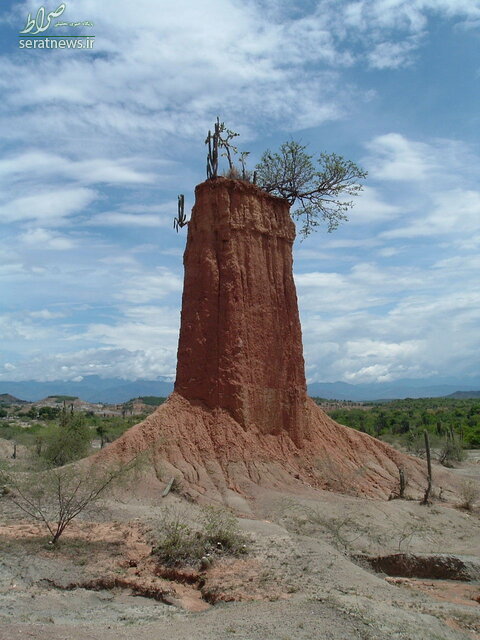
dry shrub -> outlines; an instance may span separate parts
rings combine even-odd
[[[463,501],[460,505],[461,508],[471,511],[473,509],[476,502],[480,496],[480,489],[479,484],[472,480],[464,480],[461,485],[460,492]]]
[[[0,486],[14,505],[33,520],[40,522],[50,534],[52,545],[57,542],[65,530],[76,517],[95,506],[108,488],[121,481],[125,481],[128,476],[138,470],[142,458],[137,456],[125,463],[115,465],[105,468],[95,463],[47,469],[43,471],[34,473],[18,474],[6,471],[0,471]]]
[[[366,468],[362,466],[357,468],[349,469],[342,467],[341,468],[327,455],[322,458],[317,458],[315,461],[316,474],[322,483],[327,486],[330,490],[349,495],[358,495],[358,491],[356,486],[360,478],[364,476],[366,472]]]
[[[236,518],[224,509],[209,506],[202,508],[197,528],[191,525],[182,513],[174,509],[166,509],[161,523],[159,536],[154,547],[153,552],[161,564],[168,566],[195,566],[206,557],[212,558],[224,555],[238,556],[247,552],[249,539],[239,530]]]

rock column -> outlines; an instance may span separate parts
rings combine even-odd
[[[250,183],[218,177],[196,187],[196,198],[189,226],[184,260],[185,274],[175,391],[194,404],[199,403],[211,409],[220,408],[227,410],[244,429],[256,427],[264,434],[278,434],[285,430],[297,445],[301,446],[304,429],[306,390],[301,332],[296,293],[292,270],[292,247],[296,231],[286,201],[269,195]]]

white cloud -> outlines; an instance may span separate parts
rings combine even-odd
[[[361,0],[346,2],[289,3],[225,0],[181,0],[174,5],[144,0],[131,4],[110,0],[78,0],[68,10],[96,23],[96,48],[93,56],[64,51],[62,56],[3,56],[0,60],[0,86],[4,89],[0,130],[7,149],[18,141],[20,151],[7,152],[0,161],[1,221],[13,223],[10,243],[16,249],[0,249],[5,262],[0,274],[7,285],[2,301],[20,310],[18,315],[3,320],[4,333],[24,359],[18,362],[5,354],[18,377],[77,377],[91,373],[145,377],[170,373],[174,370],[182,281],[168,257],[182,254],[182,247],[133,243],[151,240],[151,229],[172,223],[177,204],[170,199],[180,176],[184,185],[193,184],[183,165],[203,163],[203,147],[199,132],[205,131],[218,114],[246,140],[326,123],[348,115],[348,134],[355,129],[354,107],[371,92],[351,84],[362,81],[351,67],[369,64],[377,69],[398,69],[413,63],[427,37],[432,15],[473,22],[480,16],[479,0]],[[466,145],[450,140],[409,139],[408,126],[392,131],[388,113],[372,130],[388,132],[374,137],[368,149],[369,183],[340,234],[303,244],[295,257],[318,261],[296,276],[304,326],[305,352],[309,373],[314,379],[383,380],[435,372],[468,370],[480,348],[477,287],[479,236],[478,160]],[[15,5],[13,11],[24,20],[26,7],[39,8],[35,0]],[[63,323],[56,309],[69,310]],[[158,300],[170,306],[166,309],[152,306]],[[71,353],[72,344],[86,347]]]
[[[403,0],[357,0],[346,3],[341,14],[347,24],[359,31],[368,32],[380,29],[402,30],[412,33],[420,33],[426,28],[429,16],[435,14],[452,18],[474,20],[480,18],[480,3],[476,0],[411,0],[407,2]]]
[[[23,274],[25,271],[25,266],[20,262],[11,262],[0,265],[0,277],[8,277],[17,274]]]
[[[62,312],[54,312],[47,309],[43,309],[36,311],[28,313],[30,317],[44,320],[48,320],[61,318],[65,317],[66,314]]]
[[[360,359],[369,358],[397,358],[405,356],[411,357],[418,351],[421,341],[410,340],[398,343],[375,340],[367,338],[350,341],[346,342],[346,348],[350,357],[355,357]]]
[[[480,297],[477,279],[480,262],[477,252],[436,259],[437,253],[433,253],[431,260],[425,260],[424,252],[420,248],[421,260],[415,254],[415,266],[387,266],[383,263],[365,262],[356,264],[345,273],[308,273],[296,277],[302,318],[305,354],[309,379],[321,381],[342,379],[353,383],[392,380],[408,377],[413,378],[440,375],[473,375],[478,372],[478,361],[472,354],[480,353]],[[414,253],[408,246],[404,249]]]
[[[33,176],[37,181],[39,177],[53,179],[57,182],[61,179],[72,179],[80,183],[95,184],[133,184],[152,183],[155,175],[139,171],[132,166],[141,162],[135,158],[121,159],[96,158],[87,160],[75,160],[53,153],[36,150],[26,152],[0,161],[0,177],[6,182],[22,179],[27,180]]]
[[[34,229],[31,229],[20,235],[19,240],[28,246],[31,246],[41,250],[49,249],[62,251],[71,249],[75,246],[73,241],[67,237],[42,228],[38,228]]]
[[[401,253],[401,249],[397,247],[383,247],[377,251],[377,254],[381,257],[386,258],[390,258],[394,256],[398,255]]]
[[[119,265],[124,267],[138,270],[140,266],[138,262],[134,257],[130,255],[123,255],[118,255],[108,256],[100,259],[100,263],[101,262],[108,265]]]
[[[402,42],[381,42],[375,45],[374,49],[366,56],[371,67],[379,69],[395,69],[407,66],[413,63],[414,59],[413,53],[418,47],[418,38],[414,37]]]
[[[349,63],[350,54],[337,49],[330,34],[327,18],[318,13],[282,24],[267,20],[255,3],[240,5],[232,0],[206,0],[200,4],[184,0],[165,11],[157,3],[147,0],[119,9],[117,1],[107,0],[100,5],[89,0],[78,0],[74,9],[92,17],[99,34],[95,44],[96,56],[62,56],[35,58],[35,66],[24,56],[21,61],[2,60],[0,82],[8,89],[6,106],[17,111],[8,117],[2,132],[9,138],[22,132],[35,146],[49,138],[63,138],[70,152],[78,148],[78,140],[82,140],[85,153],[91,157],[95,142],[100,136],[107,154],[119,149],[142,151],[162,148],[166,141],[175,142],[204,131],[218,111],[233,126],[246,132],[253,117],[271,127],[276,122],[295,128],[315,125],[338,117],[352,90],[343,84],[344,92],[335,97],[337,75],[316,68],[314,83],[309,66],[321,60],[333,66]],[[95,172],[93,167],[76,166],[77,171]],[[214,36],[210,16],[215,22]],[[116,176],[118,167],[111,171]]]
[[[109,348],[100,348],[84,349],[73,352],[46,355],[37,355],[27,360],[21,361],[15,365],[8,363],[3,367],[5,372],[0,374],[0,380],[29,380],[33,379],[41,381],[66,380],[77,381],[88,375],[98,375],[102,377],[118,377],[131,380],[141,378],[153,379],[160,375],[171,376],[175,374],[175,352],[160,347],[150,348],[148,352]]]
[[[126,281],[120,292],[117,293],[115,297],[129,303],[136,304],[143,304],[155,301],[163,298],[173,292],[180,292],[183,287],[183,279],[166,267],[158,267],[150,273],[133,276]]]
[[[169,217],[165,215],[144,214],[140,214],[117,212],[105,212],[94,216],[88,221],[88,225],[103,226],[117,225],[128,226],[151,227],[172,227],[174,213]]]
[[[163,157],[162,144],[186,140],[208,126],[219,110],[227,121],[244,133],[251,131],[251,121],[271,129],[276,126],[291,130],[317,125],[344,115],[358,91],[338,75],[343,67],[367,60],[376,67],[396,67],[410,63],[410,54],[420,43],[419,35],[427,29],[430,15],[469,20],[479,19],[478,0],[453,2],[445,0],[366,0],[342,3],[294,4],[289,11],[278,3],[250,2],[241,4],[232,0],[205,0],[201,3],[183,0],[167,7],[152,0],[141,0],[133,5],[123,4],[121,10],[115,0],[106,0],[100,5],[92,0],[79,0],[68,11],[90,16],[98,33],[94,55],[69,54],[5,60],[0,61],[0,82],[5,88],[6,106],[16,111],[4,119],[3,136],[10,139],[19,135],[36,145],[60,137],[73,153],[82,142],[82,153],[96,159],[67,163],[64,169],[109,182],[150,180],[150,176],[130,165],[130,160],[99,160],[95,141],[102,138],[102,152],[110,153],[128,149],[128,156],[157,149]],[[36,6],[33,1],[14,7],[18,19]],[[211,19],[216,23],[213,36]]]
[[[372,155],[366,161],[370,176],[378,180],[386,180],[416,182],[426,180],[438,165],[438,151],[424,143],[412,141],[397,133],[391,133],[375,137],[367,146]]]
[[[60,223],[62,219],[82,210],[95,199],[96,194],[93,190],[85,188],[78,188],[64,189],[58,188],[55,190],[22,196],[3,203],[0,207],[0,215],[3,222],[16,222],[30,220],[38,220],[45,225]]]
[[[315,249],[299,248],[295,253],[295,262],[307,260],[321,260],[325,259],[329,257],[329,253],[325,251],[319,251]]]
[[[426,237],[445,235],[449,237],[470,235],[480,231],[480,191],[456,189],[433,195],[432,209],[425,215],[413,221],[407,226],[396,228],[383,232],[381,236],[388,239]]]
[[[370,224],[382,221],[390,220],[398,216],[401,211],[399,206],[388,203],[383,200],[378,190],[370,186],[365,186],[363,190],[355,200],[354,207],[349,216],[349,223],[355,225],[361,225]]]
[[[41,325],[37,322],[33,322],[25,318],[17,317],[13,314],[4,314],[0,316],[0,335],[8,336],[8,340],[9,346],[18,341],[24,342],[25,341],[34,342],[40,340],[53,339],[54,334],[51,329]]]
[[[360,282],[352,283],[348,275],[336,273],[309,272],[311,273],[295,274],[295,280],[298,290],[300,308],[303,316],[312,313],[330,313],[333,309],[337,312],[344,312],[379,305],[384,301],[382,294],[373,291]]]

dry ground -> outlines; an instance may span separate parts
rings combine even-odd
[[[375,573],[355,558],[360,554],[379,555],[398,552],[448,554],[471,558],[480,565],[480,506],[468,513],[438,500],[429,508],[408,500],[377,501],[311,490],[301,497],[261,490],[249,504],[252,516],[240,518],[240,526],[252,539],[252,551],[244,558],[221,561],[201,575],[201,584],[166,580],[150,554],[152,542],[160,526],[167,506],[180,512],[187,522],[199,518],[199,507],[171,494],[162,500],[160,489],[157,496],[110,500],[101,511],[75,523],[54,550],[48,545],[44,532],[21,517],[7,499],[0,499],[0,640],[119,640],[134,638],[140,640],[224,640],[230,638],[245,640],[402,640],[446,640],[480,638],[480,583],[389,577]],[[480,482],[480,461],[471,459],[458,473]]]

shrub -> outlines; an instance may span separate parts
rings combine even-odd
[[[152,552],[156,556],[160,563],[169,566],[179,566],[196,564],[206,554],[200,532],[196,531],[186,524],[181,517],[172,515],[163,522],[162,531],[159,539]]]
[[[40,436],[37,448],[38,455],[49,465],[54,466],[62,466],[70,462],[78,460],[88,455],[90,448],[91,438],[92,434],[90,429],[85,423],[84,416],[80,414],[75,414],[69,417],[65,424],[48,426]]]
[[[456,463],[463,461],[465,458],[465,453],[461,443],[455,436],[453,429],[450,429],[447,433],[446,439],[440,453],[439,460],[441,464],[447,467],[451,467]]]
[[[203,507],[198,528],[190,526],[180,512],[173,510],[167,510],[161,524],[159,537],[154,548],[153,553],[161,564],[168,566],[192,566],[198,564],[205,556],[240,555],[247,552],[248,546],[248,538],[240,532],[236,519],[232,514],[220,508],[214,507]]]
[[[236,519],[232,514],[225,510],[217,507],[208,506],[203,508],[202,520],[203,520],[203,533],[206,543],[214,549],[233,555],[238,555],[245,552],[247,539],[240,531]]]
[[[480,496],[480,488],[476,482],[472,480],[464,480],[461,485],[460,494],[463,500],[459,507],[471,511],[476,503]]]
[[[16,474],[0,470],[0,486],[18,508],[30,517],[44,525],[52,537],[50,543],[55,544],[69,524],[81,513],[94,505],[101,497],[109,486],[139,467],[140,460],[138,456],[127,463],[105,469],[94,463],[80,467],[52,468],[42,472],[26,474]]]
[[[57,407],[52,407],[47,406],[41,407],[38,411],[38,419],[47,421],[50,420],[54,420],[59,418],[61,410]]]

